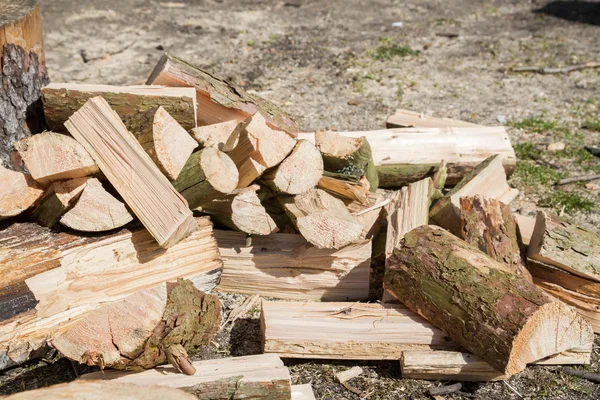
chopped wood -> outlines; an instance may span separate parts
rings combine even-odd
[[[260,113],[256,113],[245,121],[243,126],[239,131],[239,136],[237,145],[228,154],[235,163],[239,171],[240,177],[238,188],[243,188],[248,186],[264,173],[268,169],[276,166],[281,163],[284,159],[293,149],[297,141],[284,132],[272,129],[266,124],[266,120]]]
[[[447,162],[442,160],[437,170],[434,174],[432,178],[433,184],[436,189],[440,190],[444,189],[448,174]]]
[[[515,213],[514,212],[514,216],[519,230],[520,240],[526,248],[528,247],[535,227],[536,217],[527,216]]]
[[[97,178],[91,178],[87,180],[84,188],[74,206],[61,217],[60,222],[61,224],[72,229],[84,232],[102,232],[119,228],[132,221],[133,217],[122,202],[118,200],[103,188],[102,184]]]
[[[287,400],[291,398],[291,387],[289,370],[284,365],[279,356],[272,354],[262,354],[239,357],[234,357],[191,362],[196,371],[193,377],[178,373],[171,366],[163,366],[153,369],[140,372],[110,371],[103,371],[82,375],[81,380],[106,380],[112,383],[135,384],[143,386],[154,385],[181,389],[204,400],[218,400],[241,399]]]
[[[281,200],[284,208],[298,230],[307,241],[319,248],[340,248],[359,240],[364,227],[350,213],[346,208],[343,202],[324,191],[319,189],[312,189],[308,192]]]
[[[215,148],[209,147],[192,154],[181,171],[177,179],[171,182],[174,187],[183,197],[188,203],[189,209],[195,209],[224,194],[228,194],[234,191],[238,185],[239,179],[239,173],[235,164],[225,153]]]
[[[364,373],[363,369],[357,366],[355,366],[347,370],[335,373],[335,377],[336,379],[339,383],[343,383],[356,377],[357,377]]]
[[[386,124],[386,128],[401,128],[405,127],[424,128],[443,128],[454,127],[458,128],[465,127],[476,127],[479,125],[463,121],[454,119],[428,116],[423,113],[400,109],[397,109],[394,115],[388,117]]]
[[[196,89],[197,97],[197,126],[203,126],[233,120],[242,121],[251,115],[259,112],[267,119],[267,123],[272,127],[293,134],[298,133],[298,124],[286,113],[270,102],[258,96],[248,93],[244,89],[225,80],[212,73],[203,70],[178,58],[165,54],[158,63],[148,79],[146,85],[163,85],[177,87],[185,87],[190,86]]]
[[[19,215],[33,206],[44,194],[44,185],[37,182],[28,174],[14,171],[7,169],[0,165],[0,182],[3,182],[0,186],[0,220]]]
[[[552,220],[542,211],[538,211],[535,226],[528,249],[527,257],[551,265],[590,280],[600,282],[600,236],[582,227],[566,221],[557,219]]]
[[[420,316],[401,305],[357,303],[273,302],[263,300],[262,305],[261,326],[263,342],[263,352],[268,353],[278,353],[281,357],[304,358],[383,360],[398,360],[404,350],[420,349],[425,350],[436,349],[457,350],[456,345],[452,343],[442,331],[436,328]]]
[[[236,138],[239,138],[239,133],[245,124],[236,120],[232,120],[209,125],[197,127],[191,130],[191,133],[194,138],[203,148],[214,147],[221,151],[228,152],[232,150],[237,142]],[[234,137],[234,139],[231,148],[229,148],[228,144],[230,137]]]
[[[223,292],[250,294],[258,293],[262,296],[282,299],[328,301],[363,300],[368,297],[371,253],[371,242],[367,240],[337,250],[319,249],[309,244],[300,234],[277,233],[262,237],[252,237],[251,245],[246,245],[246,235],[236,232],[216,230],[215,234],[224,266],[220,282],[216,290]]]
[[[64,124],[74,112],[78,110],[90,99],[101,95],[123,120],[128,127],[129,120],[137,115],[162,106],[186,131],[196,127],[196,92],[193,88],[140,85],[134,86],[115,86],[109,85],[61,83],[51,83],[42,89],[42,97],[46,119],[51,130],[64,131]]]
[[[4,250],[0,256],[0,360],[0,370],[19,364],[39,356],[48,339],[74,322],[81,316],[105,303],[122,299],[138,291],[153,287],[165,281],[174,281],[179,278],[190,279],[199,290],[208,291],[216,285],[222,268],[222,264],[212,232],[212,226],[207,217],[196,219],[199,229],[176,245],[166,250],[159,247],[148,231],[142,228],[130,230],[124,229],[110,234],[78,236],[62,232],[54,232],[35,223],[15,223],[0,232],[0,246]]]
[[[90,155],[81,144],[69,136],[52,132],[43,132],[43,133],[26,138],[16,143],[15,146],[24,162],[32,177],[37,181],[46,184],[59,180],[70,179],[92,175],[98,172],[98,167]]]
[[[524,254],[519,244],[519,236],[515,219],[509,206],[495,199],[474,195],[460,198],[460,224],[459,237],[468,243],[473,245],[497,261],[503,264],[517,275],[531,282],[532,278],[525,265]]]
[[[317,186],[323,174],[323,159],[317,148],[311,142],[304,140],[299,140],[290,154],[277,166],[265,172],[261,179],[263,183],[276,192],[285,193],[294,195],[303,193]]]
[[[186,352],[195,353],[209,343],[221,326],[221,301],[214,295],[204,293],[195,288],[189,280],[180,279],[177,283],[163,283],[153,288],[142,290],[124,299],[103,305],[88,313],[54,337],[51,343],[63,356],[82,364],[119,369],[148,369],[167,362],[169,354],[173,354],[171,346],[182,346],[178,354],[187,356]],[[173,360],[174,366],[181,371],[178,360]]]
[[[361,239],[370,239],[375,237],[385,225],[384,208],[386,205],[386,195],[382,190],[378,190],[376,193],[368,192],[366,198],[367,196],[366,204],[356,201],[345,204],[347,209],[362,226]]]
[[[316,400],[311,384],[305,384],[301,385],[291,385],[291,400]]]
[[[353,181],[349,180],[336,178],[328,176],[322,176],[318,183],[318,187],[330,193],[342,198],[356,201],[365,205],[369,203],[368,196],[370,185],[366,177],[364,177],[357,181]]]
[[[46,227],[51,227],[58,223],[60,219],[76,202],[84,189],[89,178],[87,177],[82,177],[69,180],[54,182],[46,191],[40,202],[31,214],[31,219],[36,221],[39,224]]]
[[[458,236],[460,229],[460,216],[459,214],[461,197],[478,195],[491,198],[496,199],[505,204],[510,204],[517,196],[519,191],[510,187],[506,181],[506,175],[499,155],[489,157],[463,178],[463,180],[450,191],[433,206],[430,213],[430,217],[433,222],[438,225],[449,230]]]
[[[186,375],[194,375],[196,371],[192,365],[187,352],[184,347],[180,344],[172,344],[167,346],[163,346],[162,349],[165,353],[166,357],[168,361],[177,371]]]
[[[572,348],[588,348],[593,343],[593,333],[590,324],[568,307],[552,298],[527,280],[517,277],[503,264],[497,262],[476,248],[462,241],[440,227],[422,226],[406,234],[403,247],[395,250],[389,262],[385,277],[386,287],[411,309],[416,310],[436,326],[444,330],[461,346],[487,362],[494,368],[509,376],[524,369],[526,364]]]
[[[185,200],[173,187],[152,161],[135,138],[125,127],[118,116],[102,97],[93,97],[82,108],[73,114],[65,124],[69,131],[93,157],[103,173],[123,198],[127,204],[161,246],[167,248],[173,246],[196,229],[196,224]]]

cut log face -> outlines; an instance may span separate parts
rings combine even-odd
[[[223,273],[217,290],[223,292],[247,294],[249,295],[257,293],[261,296],[293,300],[338,301],[365,300],[368,296],[371,253],[371,241],[364,241],[347,246],[339,250],[319,249],[311,245],[299,234],[278,233],[262,237],[254,236],[249,247],[246,242],[247,236],[242,233],[227,231],[214,231],[224,265]]]
[[[228,152],[234,147],[230,148],[226,146],[231,136],[235,134],[236,130],[241,128],[242,123],[236,120],[232,120],[214,124],[197,127],[191,130],[192,135],[194,138],[203,148],[214,147],[221,151]]]
[[[401,128],[405,127],[424,128],[472,127],[478,127],[478,125],[464,121],[447,118],[443,118],[428,116],[421,113],[401,109],[397,109],[394,115],[389,117],[386,122],[386,128]]]
[[[340,179],[327,176],[322,176],[318,183],[318,187],[330,193],[342,198],[358,202],[364,205],[369,204],[368,196],[370,185],[366,177],[362,178],[356,182],[348,180]]]
[[[364,227],[349,213],[342,201],[319,189],[312,189],[308,192],[289,198],[283,199],[283,206],[299,231],[307,241],[319,248],[340,248],[359,240]]]
[[[96,161],[101,170],[135,214],[155,238],[161,247],[171,247],[196,229],[196,224],[186,201],[174,188],[149,157],[135,138],[125,127],[118,116],[102,97],[96,97],[87,101],[84,107],[71,116],[65,125],[69,131],[88,151]]]
[[[536,219],[535,217],[526,216],[515,213],[514,216],[516,222],[519,230],[519,234],[522,242],[525,247],[528,247],[534,230]]]
[[[186,131],[196,127],[196,92],[193,88],[140,85],[134,86],[121,86],[86,84],[51,83],[42,89],[42,96],[46,119],[51,129],[57,131],[64,131],[64,124],[74,112],[78,110],[91,98],[101,96],[106,100],[122,119],[128,127],[130,119],[157,107],[163,107]]]
[[[277,192],[285,193],[294,195],[303,193],[315,187],[321,178],[323,173],[323,160],[320,153],[312,143],[300,139],[288,157],[281,162],[278,166],[270,170],[266,171],[261,180],[266,185]]]
[[[495,369],[509,376],[524,369],[527,364],[557,353],[574,348],[589,348],[593,341],[593,334],[590,324],[564,304],[553,299],[531,283],[515,275],[503,264],[499,263],[472,246],[467,244],[441,228],[432,226],[422,226],[406,234],[401,248],[395,250],[388,265],[385,277],[386,287],[411,309],[417,311],[436,326],[446,331],[458,344],[487,362]]]
[[[291,388],[289,371],[277,355],[269,354],[217,359],[201,361],[193,361],[192,366],[197,370],[193,376],[189,376],[178,373],[175,369],[169,366],[163,366],[155,369],[139,372],[103,371],[86,374],[81,377],[84,381],[89,380],[106,380],[116,384],[156,385],[172,388],[178,388],[195,395],[197,399],[210,400],[243,399],[270,400],[289,400],[291,395]]]
[[[133,217],[122,202],[118,200],[104,189],[100,181],[95,178],[88,179],[82,192],[75,204],[69,211],[64,214],[60,220],[61,224],[72,229],[84,232],[101,232],[119,228],[132,221]]]
[[[5,168],[0,165],[0,182],[3,182],[0,186],[0,220],[12,217],[18,215],[32,207],[44,194],[44,185],[37,182],[28,174],[23,173],[10,170]]]
[[[91,178],[85,177],[68,180],[55,182],[48,188],[39,204],[31,214],[31,218],[36,221],[41,225],[47,227],[51,227],[58,223],[64,213],[70,210],[86,187],[87,181]]]
[[[46,184],[59,180],[70,179],[91,175],[99,171],[97,166],[88,152],[76,140],[69,136],[51,132],[45,132],[22,140],[16,143],[15,146],[33,178],[37,181]]]
[[[267,118],[267,123],[272,127],[293,134],[298,133],[298,125],[290,116],[268,101],[260,97],[248,93],[242,88],[224,80],[212,73],[207,72],[178,58],[168,55],[164,55],[157,65],[146,83],[148,85],[163,85],[175,87],[191,86],[197,90],[197,125],[201,126],[214,124],[232,120],[242,121],[251,115],[260,112]]]
[[[387,195],[383,190],[379,190],[374,193],[368,191],[366,204],[355,201],[346,204],[347,209],[362,226],[362,232],[360,237],[364,239],[371,239],[375,237],[385,225],[384,209]]]

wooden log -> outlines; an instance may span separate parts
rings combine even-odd
[[[43,133],[29,137],[15,143],[15,147],[32,176],[35,180],[44,184],[48,184],[54,181],[77,178],[91,175],[97,173],[99,169],[90,155],[81,144],[69,136],[51,132],[43,132]]]
[[[4,398],[10,400],[100,400],[110,398],[125,400],[198,400],[193,395],[177,389],[166,387],[160,387],[153,385],[141,385],[95,381],[86,381],[78,380],[73,382],[56,385],[14,394]]]
[[[76,321],[87,312],[98,308],[101,304],[122,299],[138,291],[150,288],[167,281],[174,281],[179,278],[190,279],[199,290],[208,291],[216,286],[222,266],[209,218],[197,218],[199,229],[176,245],[166,250],[159,247],[148,231],[142,228],[130,230],[124,229],[110,234],[78,236],[67,233],[55,232],[34,223],[13,224],[0,232],[0,246],[3,250],[0,259],[0,370],[22,363],[32,358],[39,357],[46,347],[47,340]]]
[[[38,205],[31,214],[31,219],[36,221],[39,224],[45,227],[51,227],[57,224],[62,216],[74,205],[85,188],[89,177],[81,177],[64,181],[59,181],[55,182],[47,189]]]
[[[291,385],[291,400],[316,400],[311,384],[305,384],[301,385]]]
[[[225,80],[212,73],[205,71],[178,58],[165,54],[160,60],[145,84],[150,85],[161,85],[177,87],[185,87],[190,86],[196,89],[197,95],[197,126],[203,126],[233,120],[242,121],[251,115],[260,112],[266,119],[270,127],[294,134],[298,132],[298,124],[286,113],[270,102],[258,96],[247,93],[244,89]]]
[[[401,248],[395,250],[388,265],[385,277],[386,287],[411,309],[416,310],[433,324],[447,332],[456,343],[487,362],[495,369],[509,376],[524,369],[526,364],[572,348],[589,348],[593,341],[592,327],[569,307],[553,299],[531,283],[515,275],[505,266],[441,228],[433,226],[422,226],[406,234]]]
[[[60,219],[61,224],[69,228],[83,232],[102,232],[120,228],[133,220],[133,216],[129,212],[123,203],[117,199],[103,188],[102,184],[97,178],[90,178],[87,181],[83,190],[76,201],[73,207],[64,214]]]
[[[197,352],[204,346],[209,344],[221,325],[221,303],[217,296],[204,293],[195,288],[189,280],[180,279],[175,283],[163,283],[153,288],[142,290],[124,299],[103,305],[85,315],[74,324],[53,338],[52,344],[63,356],[82,364],[119,369],[135,370],[148,369],[166,363],[170,346],[179,345],[188,353],[192,354]]]
[[[600,236],[578,225],[563,220],[555,219],[551,220],[543,211],[538,211],[534,230],[531,239],[527,254],[530,259],[548,264],[588,279],[600,282]]]
[[[468,243],[473,245],[497,261],[503,264],[517,275],[531,282],[532,278],[525,265],[524,255],[519,243],[519,235],[515,219],[509,206],[495,199],[474,195],[460,198],[460,224],[459,237]]]
[[[294,195],[303,193],[313,188],[317,185],[323,174],[323,160],[320,153],[313,144],[305,140],[299,140],[290,154],[277,166],[265,172],[261,179],[263,183],[276,192],[285,193]]]
[[[246,241],[247,237],[243,233],[227,231],[214,231],[224,265],[223,272],[217,291],[251,295],[257,293],[261,296],[293,300],[340,301],[364,300],[368,297],[371,254],[371,242],[367,240],[347,246],[339,250],[319,249],[311,245],[299,234],[279,233],[261,237],[253,237],[249,246]]]
[[[232,150],[237,143],[235,138],[239,138],[239,134],[244,127],[244,123],[236,120],[231,120],[214,124],[197,127],[191,130],[191,133],[194,138],[203,148],[214,147],[221,151],[228,152]],[[230,146],[227,145],[231,137],[234,137],[233,141]]]
[[[173,187],[152,161],[135,138],[125,127],[119,117],[102,97],[96,97],[87,101],[83,107],[69,118],[65,125],[69,131],[93,157],[101,170],[135,214],[155,238],[161,247],[171,247],[196,229],[196,224],[186,201]]]
[[[397,109],[394,115],[391,115],[386,121],[386,129],[410,127],[419,128],[445,128],[452,127],[450,128],[473,127],[478,127],[478,125],[464,121],[453,119],[428,116],[422,113],[401,109]]]
[[[443,332],[403,305],[383,305],[374,303],[328,302],[275,302],[262,300],[261,327],[264,353],[278,353],[281,357],[300,358],[346,359],[371,360],[398,360],[403,350],[416,349],[428,350],[435,349],[454,350],[458,349]]]
[[[187,202],[190,209],[195,209],[224,194],[228,194],[234,191],[238,185],[239,179],[239,173],[235,164],[225,153],[215,148],[209,147],[192,154],[181,171],[177,179],[171,182],[174,187],[183,197]]]
[[[461,197],[479,195],[491,198],[496,199],[505,204],[509,204],[515,199],[519,192],[517,189],[510,188],[506,180],[505,170],[502,166],[502,160],[498,154],[487,159],[463,178],[463,180],[450,191],[433,206],[430,212],[430,217],[433,222],[438,225],[449,230],[456,235],[459,235],[460,227],[460,218],[459,214]]]
[[[358,181],[354,181],[326,176],[322,176],[318,183],[318,188],[322,189],[341,198],[359,202],[364,205],[369,204],[368,196],[370,185],[365,176]]]
[[[42,89],[42,97],[46,119],[51,130],[65,131],[64,123],[90,99],[101,95],[118,114],[127,126],[130,119],[135,116],[161,106],[186,130],[196,127],[196,93],[194,89],[181,87],[173,88],[156,85],[156,86],[141,85],[133,86],[120,86],[74,83],[52,83]]]
[[[387,195],[384,191],[380,190],[374,193],[368,191],[366,204],[356,201],[346,203],[346,208],[362,227],[360,238],[363,239],[371,239],[377,236],[381,230],[385,225],[384,209]]]
[[[89,380],[106,380],[112,383],[133,384],[144,386],[149,385],[181,389],[194,395],[199,399],[208,400],[219,400],[240,399],[289,400],[291,396],[291,387],[289,371],[278,356],[273,354],[261,354],[239,357],[234,357],[200,361],[194,361],[192,364],[196,371],[192,377],[177,373],[170,365],[140,372],[103,371],[86,374],[81,377],[84,381]]]
[[[325,171],[350,177],[356,180],[360,180],[364,176],[369,182],[369,190],[373,192],[379,187],[379,180],[373,159],[371,147],[366,137],[361,137],[357,138],[344,136],[340,134],[330,131],[316,131],[315,136],[316,145],[322,155]]]
[[[518,227],[521,242],[526,248],[528,247],[534,230],[536,218],[515,213],[514,212],[514,217]]]
[[[10,153],[15,142],[33,134],[41,132],[46,128],[40,98],[40,89],[49,82],[45,64],[42,29],[42,17],[37,0],[16,0],[14,1],[3,1],[0,5],[0,113],[2,120],[0,127],[0,166],[10,164]]]
[[[259,113],[257,113],[247,119],[240,130],[239,135],[238,143],[228,154],[235,163],[239,171],[240,177],[238,188],[243,188],[248,186],[268,169],[276,166],[283,161],[286,156],[291,152],[296,144],[296,141],[285,132],[274,130],[267,125],[264,117]]]
[[[3,182],[0,186],[0,220],[16,216],[29,209],[43,196],[45,187],[33,179],[31,175],[18,172],[7,169],[0,165],[0,182]]]
[[[340,248],[358,241],[363,230],[363,226],[349,212],[342,201],[319,189],[312,189],[305,193],[291,197],[281,199],[284,209],[298,230],[307,241],[319,248]]]

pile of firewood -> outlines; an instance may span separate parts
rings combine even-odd
[[[478,380],[505,379],[532,364],[589,364],[594,330],[600,331],[596,308],[600,301],[599,236],[576,225],[538,213],[537,219],[512,214],[509,204],[519,194],[505,180],[515,167],[515,155],[504,127],[485,127],[455,120],[433,118],[402,110],[388,119],[388,129],[368,132],[300,132],[296,122],[273,104],[177,58],[164,55],[144,86],[118,86],[51,83],[40,91],[47,131],[4,134],[0,154],[7,167],[0,167],[0,354],[0,371],[58,351],[72,361],[116,370],[82,377],[118,383],[80,382],[39,391],[39,398],[65,397],[65,393],[127,393],[131,398],[190,397],[184,394],[130,388],[130,384],[179,387],[203,399],[240,398],[299,399],[312,397],[311,388],[291,386],[289,372],[279,357],[373,360],[400,360],[403,378]],[[289,301],[262,301],[261,318],[264,355],[191,362],[188,356],[206,346],[223,326],[221,304],[213,290]],[[380,303],[367,303],[373,267],[379,259],[385,260],[384,293]],[[22,8],[11,23],[40,16],[35,6],[23,17]],[[12,45],[4,45],[3,64]]]

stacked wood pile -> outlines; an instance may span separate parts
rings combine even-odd
[[[90,398],[112,390],[134,398],[147,396],[132,385],[167,387],[183,399],[187,392],[201,398],[311,399],[311,388],[291,386],[289,372],[279,357],[379,360],[400,360],[403,376],[428,379],[496,380],[509,377],[532,364],[589,364],[594,330],[600,330],[596,308],[600,300],[599,236],[576,225],[538,213],[535,222],[513,214],[509,205],[518,194],[505,180],[515,167],[515,156],[504,127],[487,127],[399,110],[387,123],[395,128],[365,132],[300,132],[296,121],[275,105],[175,57],[164,55],[144,86],[122,86],[54,83],[40,89],[47,131],[32,135],[20,131],[1,136],[5,166],[0,167],[0,371],[43,356],[54,349],[73,361],[115,370],[83,376],[87,381],[38,392],[38,397],[53,398],[59,393],[89,393]],[[215,334],[236,316],[223,323],[220,299],[211,290],[279,299],[262,302],[261,325],[264,355],[193,362],[188,357],[210,343]],[[375,286],[372,274],[379,258],[385,260],[382,303],[366,303]],[[97,380],[114,381],[108,390]],[[15,12],[11,25],[25,17]]]

